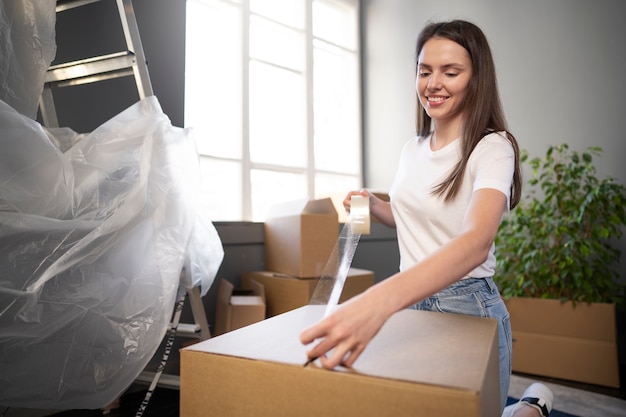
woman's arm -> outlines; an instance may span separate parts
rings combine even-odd
[[[361,353],[391,315],[443,289],[463,277],[486,260],[491,246],[494,240],[503,214],[506,207],[506,196],[499,191],[492,189],[481,189],[474,192],[459,235],[412,268],[396,274],[383,281],[338,307],[335,312],[301,333],[301,342],[306,345],[320,339],[319,343],[307,353],[309,358],[320,357],[321,364],[328,369],[341,364],[352,366]]]

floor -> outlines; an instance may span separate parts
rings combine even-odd
[[[520,398],[527,386],[534,382],[538,381],[543,383],[549,387],[554,393],[554,402],[553,407],[563,412],[583,417],[626,417],[626,396],[617,389],[614,389],[546,378],[540,378],[528,375],[513,374],[509,391],[509,396],[516,398]]]
[[[618,389],[614,389],[558,380],[542,378],[526,375],[514,374],[512,378],[509,396],[519,398],[530,383],[539,381],[549,386],[555,394],[554,408],[561,411],[581,417],[626,417],[626,398]],[[99,410],[77,410],[65,411],[21,409],[8,409],[3,416],[4,410],[0,410],[0,417],[90,417],[95,416],[122,417],[135,417],[145,396],[147,387],[142,385],[133,385],[121,399],[119,405],[106,414]],[[179,392],[171,389],[157,388],[151,398],[143,414],[144,417],[179,417]]]

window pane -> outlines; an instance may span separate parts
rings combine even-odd
[[[214,221],[263,220],[268,207],[280,202],[302,198],[321,198],[330,196],[341,201],[347,192],[361,187],[360,91],[358,52],[358,0],[231,0],[187,0],[185,107],[185,126],[193,129],[201,156],[202,187],[200,196],[203,207]],[[312,16],[306,16],[306,7],[312,7]],[[249,28],[242,27],[242,22],[249,22]],[[313,22],[313,27],[307,28],[306,23]]]
[[[205,157],[201,157],[200,161],[201,181],[200,204],[201,209],[210,214],[209,217],[212,221],[237,221],[242,219],[242,190],[241,166],[240,162],[223,161]]]
[[[250,27],[250,57],[292,69],[298,70],[302,70],[304,65],[304,58],[305,46],[302,32],[299,32],[255,16],[251,16]]]
[[[250,108],[249,112],[250,124],[250,154],[252,162],[299,167],[304,167],[306,163],[306,130],[304,82],[302,75],[255,61],[250,62]]]
[[[358,190],[362,189],[362,184],[359,178],[355,176],[336,175],[334,174],[318,173],[315,177],[315,198],[324,198],[328,197],[332,198],[334,204],[337,211],[340,222],[346,222],[347,215],[343,205],[343,201],[349,191]]]
[[[253,221],[263,221],[268,209],[272,206],[281,202],[295,200],[307,197],[306,175],[302,174],[289,173],[254,169],[251,172],[251,183],[252,213]]]
[[[304,0],[250,0],[250,8],[253,13],[259,14],[289,26],[296,28],[304,28]]]
[[[313,16],[313,35],[317,37],[347,48],[353,50],[357,49],[358,30],[357,29],[357,10],[355,6],[346,3],[346,1],[332,0],[313,0],[312,8]]]
[[[314,141],[316,169],[356,174],[360,173],[361,155],[359,117],[359,104],[357,61],[356,54],[328,45],[323,42],[317,41],[314,46]]]
[[[241,28],[240,9],[215,0],[187,1],[186,67],[185,72],[185,126],[193,128],[200,154],[232,158],[241,158],[242,93]]]
[[[347,192],[362,189],[361,184],[359,179],[355,176],[340,175],[324,173],[318,173],[315,177],[315,198],[320,198],[337,195],[341,196],[342,201]]]

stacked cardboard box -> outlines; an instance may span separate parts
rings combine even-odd
[[[279,204],[271,208],[267,215],[264,225],[265,237],[265,269],[269,271],[299,278],[314,278],[320,276],[332,253],[339,234],[338,215],[331,198],[316,200],[300,200]]]
[[[271,317],[303,306],[309,303],[320,278],[304,279],[278,273],[265,271],[247,272],[242,275],[242,288],[252,288],[255,282],[263,285],[265,294],[267,317]],[[375,275],[372,271],[355,268],[351,268],[348,273],[339,302],[341,303],[365,290],[374,284]]]
[[[332,268],[338,257],[339,229],[338,214],[331,198],[315,200],[300,200],[282,203],[271,208],[265,221],[265,271],[254,271],[242,275],[242,287],[249,288],[251,280],[257,281],[265,287],[265,292],[268,318],[308,304],[323,273],[328,265]],[[374,284],[374,274],[370,271],[354,268],[349,271],[340,300],[342,302],[363,291]]]
[[[308,304],[325,269],[333,261],[332,257],[337,258],[335,248],[338,243],[339,233],[338,215],[331,198],[316,200],[299,200],[278,204],[271,209],[264,224],[265,242],[265,271],[246,272],[242,276],[242,290],[252,290],[255,298],[233,294],[234,288],[228,281],[221,280],[216,311],[216,334],[221,334],[252,323]],[[350,268],[339,302],[343,302],[374,284],[374,272],[360,269]],[[265,310],[265,316],[259,317],[261,309]],[[259,300],[262,290],[262,302]]]
[[[532,298],[511,298],[505,302],[510,313],[513,339],[513,371],[546,376],[618,388],[620,386],[615,308],[615,304],[597,303],[578,303],[574,306],[571,302],[563,302],[559,300]]]
[[[251,279],[248,283],[249,290],[235,290],[233,284],[221,278],[216,309],[215,335],[219,335],[257,322],[265,319],[266,311],[264,287],[260,284]]]

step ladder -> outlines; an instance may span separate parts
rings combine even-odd
[[[152,96],[153,92],[133,6],[131,0],[57,0],[56,13],[102,1],[115,1],[125,38],[127,50],[102,56],[98,56],[50,66],[45,76],[44,87],[39,102],[39,107],[44,127],[55,128],[59,127],[58,119],[53,97],[53,89],[57,88],[68,87],[97,82],[119,77],[133,76],[140,99]],[[177,337],[184,337],[202,340],[210,339],[211,335],[199,287],[187,288],[185,300],[189,302],[194,322],[191,324],[175,322],[175,332]],[[159,374],[153,372],[143,371],[135,382],[153,384],[156,378],[159,386],[174,388],[180,388],[180,379],[179,375]],[[186,267],[181,270],[180,282],[183,286]],[[169,331],[174,326],[172,321]]]
[[[188,288],[186,298],[189,302],[194,320],[194,324],[179,323],[177,316],[181,312],[177,312],[178,302],[174,308],[173,318],[168,329],[169,334],[174,326],[176,337],[183,337],[200,340],[206,340],[211,337],[209,327],[201,297],[200,288],[196,287]],[[165,365],[163,360],[156,372],[144,370],[135,380],[135,383],[149,385],[152,390],[154,389],[156,384],[161,387],[173,389],[180,389],[180,376],[172,374],[163,373],[161,367]],[[165,348],[167,350],[171,348],[170,342],[167,333],[165,337],[167,341]],[[185,281],[184,276],[186,269],[181,270],[181,283]],[[168,357],[170,352],[167,352]]]
[[[115,0],[125,38],[127,50],[116,53],[69,62],[51,66],[46,73],[43,91],[39,101],[40,110],[44,126],[52,128],[59,127],[57,115],[52,92],[53,88],[73,86],[106,80],[119,77],[134,76],[138,93],[140,99],[151,96],[153,92],[133,7],[131,0]],[[58,0],[56,7],[57,13],[105,0]]]

